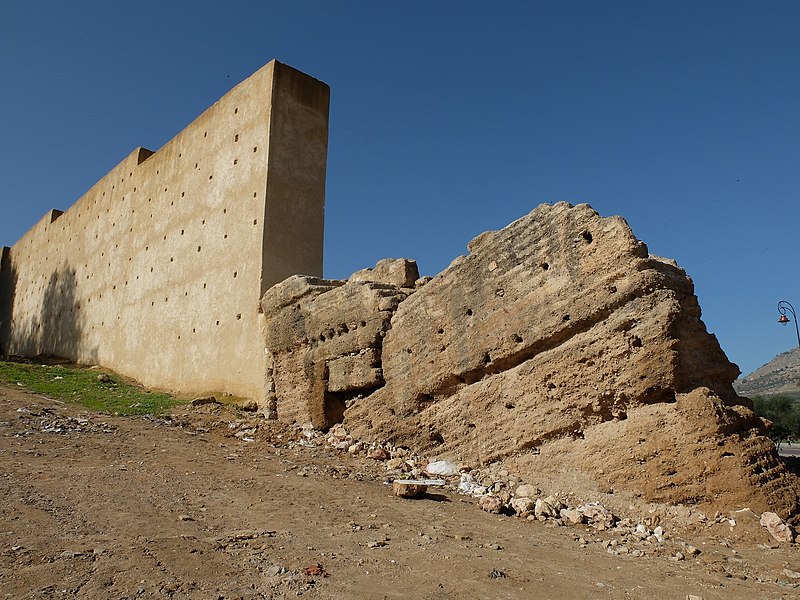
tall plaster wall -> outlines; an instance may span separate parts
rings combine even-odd
[[[9,250],[4,250],[1,275],[0,343],[4,353],[23,355],[53,354],[88,364],[102,364],[151,386],[188,393],[223,391],[260,400],[264,398],[265,361],[259,300],[264,290],[295,272],[321,275],[329,86],[273,60],[223,97],[156,153],[139,147],[96,184],[66,212],[50,211]]]

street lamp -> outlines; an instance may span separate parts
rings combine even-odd
[[[778,304],[778,309],[780,316],[778,322],[783,325],[787,325],[791,321],[786,314],[787,309],[790,311],[793,317],[798,341],[798,347],[800,347],[800,332],[795,311],[792,305],[787,301],[781,300]]]

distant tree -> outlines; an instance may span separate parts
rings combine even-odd
[[[753,398],[755,411],[757,415],[769,420],[772,424],[768,432],[769,437],[773,440],[778,448],[784,442],[800,439],[800,403],[792,397],[783,395],[778,395],[767,397],[757,397]]]

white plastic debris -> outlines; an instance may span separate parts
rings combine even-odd
[[[459,472],[458,467],[455,463],[444,460],[434,461],[429,463],[425,469],[426,472],[431,475],[446,476],[451,476],[458,475]]]

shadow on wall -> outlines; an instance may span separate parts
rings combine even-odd
[[[17,280],[17,271],[10,259],[10,248],[2,247],[2,258],[0,261],[0,355],[6,355],[9,344],[11,332],[11,323]]]
[[[51,273],[42,295],[38,313],[24,317],[18,314],[20,310],[12,310],[11,337],[8,346],[12,353],[26,356],[51,355],[66,358],[79,363],[93,363],[96,355],[95,349],[88,347],[84,338],[84,328],[80,302],[76,296],[77,284],[76,271],[67,265]]]

